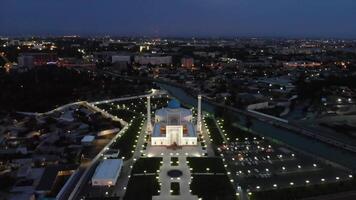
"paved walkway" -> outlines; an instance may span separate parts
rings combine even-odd
[[[135,160],[138,160],[141,156],[142,145],[144,144],[145,140],[146,133],[145,129],[147,121],[140,127],[142,128],[140,133],[138,139],[135,150],[132,157],[124,162],[124,164],[121,175],[118,180],[116,185],[115,186],[114,190],[115,195],[113,196],[118,196],[122,197],[125,195],[129,179],[129,175],[130,175],[132,170],[131,166],[133,166]]]
[[[153,196],[153,200],[169,200],[167,199],[173,200],[177,199],[186,200],[198,200],[198,196],[192,195],[190,191],[190,185],[191,175],[189,167],[187,164],[186,156],[184,155],[177,156],[178,158],[178,166],[171,166],[170,162],[172,157],[168,155],[164,156],[163,157],[163,163],[160,169],[159,177],[159,181],[161,184],[160,196]],[[180,185],[180,195],[171,195],[170,188],[172,182],[178,182]],[[182,171],[183,175],[177,178],[172,178],[167,175],[168,170],[169,171],[173,169],[176,169]]]
[[[161,195],[153,196],[153,200],[199,200],[198,196],[191,194],[190,186],[191,178],[192,178],[191,174],[190,169],[187,163],[187,157],[201,157],[206,153],[210,156],[215,156],[210,140],[206,132],[205,128],[204,126],[202,134],[204,139],[207,146],[206,150],[203,150],[200,144],[196,146],[185,146],[179,149],[174,150],[164,147],[156,146],[152,146],[148,145],[145,152],[148,157],[163,157],[163,163],[160,169],[159,177],[159,181],[161,185],[160,194]],[[170,188],[172,182],[178,182],[180,187],[180,195],[171,195]],[[177,169],[182,171],[182,176],[176,178],[172,178],[167,175],[167,172],[173,169]],[[172,166],[170,162],[171,162],[171,157],[178,157],[178,166]]]
[[[215,152],[214,152],[210,138],[208,134],[207,135],[207,130],[205,125],[203,122],[202,127],[202,133],[204,141],[207,147],[206,148],[206,152],[208,155],[208,157],[213,157],[215,156]],[[204,112],[203,115],[204,117]]]

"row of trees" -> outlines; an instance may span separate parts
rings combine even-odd
[[[138,82],[132,82],[115,79],[102,75],[85,72],[81,72],[71,69],[61,68],[54,66],[45,66],[41,67],[35,68],[23,73],[7,73],[0,70],[0,110],[7,111],[26,111],[41,112],[46,111],[60,105],[80,100],[93,100],[102,99],[135,93],[140,93],[150,88],[150,84],[137,81]]]

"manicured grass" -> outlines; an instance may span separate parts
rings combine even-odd
[[[150,175],[148,176],[131,176],[131,177],[128,184],[126,193],[123,199],[126,200],[151,200],[153,195],[159,195],[158,191],[160,187],[158,182],[154,175]]]
[[[235,195],[235,191],[227,176],[225,175],[193,175],[193,178],[190,187],[192,191],[193,194],[205,200],[217,200],[215,199],[224,200],[234,200],[236,199]]]
[[[111,146],[111,148],[120,149],[120,157],[125,157],[125,160],[131,158],[133,153],[134,147],[133,147],[136,143],[137,135],[138,137],[140,130],[141,132],[141,123],[143,122],[143,118],[134,118],[132,121],[130,126],[129,127],[123,135],[119,138],[118,138],[116,142],[114,142]]]
[[[217,127],[216,126],[214,119],[210,117],[205,117],[205,121],[208,129],[209,131],[210,138],[212,143],[213,144],[217,146],[221,146],[222,145],[224,141]]]
[[[180,195],[180,186],[179,182],[171,182],[171,195]]]
[[[160,163],[162,160],[162,158],[156,157],[152,157],[150,158],[141,158],[137,160],[134,164],[132,171],[132,174],[141,174],[145,172],[146,170],[146,173],[157,173],[157,169],[158,171],[161,165]]]
[[[141,98],[143,99],[134,99],[115,102],[103,104],[98,104],[97,107],[98,107],[105,110],[110,113],[126,121],[129,121],[134,116],[138,114],[145,114],[146,112],[146,107],[147,105],[146,98]],[[168,106],[167,105],[167,101],[169,101],[169,98],[163,97],[159,98],[151,98],[151,106],[153,110],[157,108],[157,109]]]
[[[178,158],[179,157],[171,157],[171,166],[178,166],[179,165]]]
[[[356,186],[356,180],[354,179],[353,179],[349,181],[344,181],[336,183],[329,183],[300,187],[292,188],[288,188],[276,190],[272,190],[266,191],[256,192],[252,194],[250,199],[253,200],[281,200],[298,199],[315,196],[331,194],[335,193],[355,190]]]
[[[223,165],[221,158],[215,157],[188,157],[187,160],[189,163],[190,168],[192,168],[192,173],[208,173],[206,172],[213,173],[226,173],[226,171]]]
[[[232,120],[232,119],[225,117],[219,120],[219,121],[220,125],[221,123],[220,127],[226,132],[223,133],[227,135],[224,136],[226,137],[228,141],[235,141],[237,137],[238,138],[240,139],[249,138],[251,141],[253,137],[257,137],[246,130],[244,130],[238,126],[237,122]]]
[[[109,104],[100,104],[96,105],[96,106],[117,117],[122,119],[127,122],[131,120],[133,117],[133,116],[137,115],[137,114],[131,111],[122,108],[118,109],[116,104],[111,105],[111,103],[107,103]]]

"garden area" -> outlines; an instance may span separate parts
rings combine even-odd
[[[144,119],[140,117],[139,118],[135,118],[131,121],[129,126],[127,130],[123,133],[124,134],[115,141],[111,146],[111,148],[118,149],[120,149],[120,155],[121,157],[125,157],[125,160],[131,158],[134,150],[133,146],[137,143],[137,138],[141,130],[142,124]]]
[[[198,197],[203,199],[206,200],[217,200],[215,199],[224,200],[235,200],[236,198],[235,191],[227,176],[225,175],[192,175],[193,178],[190,186],[193,195],[197,195]]]
[[[215,123],[214,119],[210,117],[205,117],[204,120],[208,129],[208,133],[210,137],[211,143],[217,146],[219,146],[223,145],[224,141],[220,133],[218,128]]]
[[[109,104],[100,104],[96,105],[96,106],[105,111],[127,122],[131,120],[133,117],[137,115],[136,113],[126,109],[118,109],[113,102]]]
[[[126,200],[151,200],[153,195],[158,195],[160,187],[155,175],[149,175],[147,176],[132,176],[129,180],[126,193],[123,199]]]
[[[178,157],[171,157],[171,166],[178,166],[179,164]]]
[[[222,159],[217,157],[188,157],[187,160],[189,162],[188,165],[192,168],[191,172],[194,173],[226,173],[226,171],[223,164]]]
[[[162,158],[158,157],[152,157],[150,158],[141,158],[137,160],[134,164],[132,171],[132,174],[152,173],[157,173],[157,169],[158,171],[161,165]]]
[[[179,182],[171,182],[171,195],[180,195],[180,186]]]
[[[228,141],[235,141],[238,139],[248,138],[250,140],[254,139],[252,138],[258,136],[251,134],[248,130],[248,128],[244,128],[251,126],[252,123],[251,123],[250,119],[248,119],[244,120],[246,121],[245,127],[244,127],[238,124],[238,120],[236,117],[234,122],[229,116],[222,116],[224,117],[216,121],[219,125],[224,134]]]
[[[106,111],[115,116],[124,120],[125,121],[130,121],[134,116],[146,114],[147,104],[146,98],[139,98],[137,99],[133,99],[114,102],[101,104],[97,104],[96,106]],[[152,110],[158,109],[166,106],[169,99],[170,98],[164,97],[160,97],[158,98],[151,98],[151,106]]]

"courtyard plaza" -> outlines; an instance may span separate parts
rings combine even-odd
[[[149,144],[148,145],[145,151],[143,151],[143,155],[150,157],[162,157],[162,165],[159,170],[159,180],[161,188],[160,191],[160,195],[153,197],[153,200],[179,199],[194,200],[200,199],[195,195],[191,195],[190,184],[192,178],[191,174],[190,169],[187,163],[187,157],[203,157],[208,151],[203,149],[199,142],[197,146],[183,146],[174,148],[163,146],[153,146]],[[171,195],[171,186],[170,188],[172,182],[178,182],[180,185],[180,190],[179,195]],[[175,178],[171,177],[166,173],[171,170],[178,170],[182,172],[181,176]],[[178,158],[178,166],[172,166],[171,160],[172,156]]]

